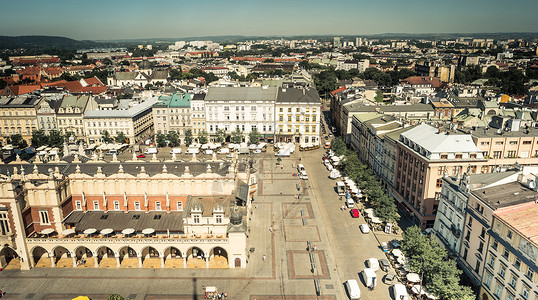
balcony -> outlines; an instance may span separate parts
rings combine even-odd
[[[461,229],[455,228],[457,227],[453,224],[452,224],[450,229],[452,233],[455,237],[459,239],[461,235],[462,232]]]

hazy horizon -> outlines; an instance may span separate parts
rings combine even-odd
[[[167,0],[151,1],[134,0],[130,1],[120,0],[109,2],[102,0],[78,3],[65,0],[38,1],[34,0],[20,0],[4,4],[5,15],[0,22],[0,35],[16,36],[33,35],[63,36],[78,40],[151,39],[167,39],[210,36],[261,36],[368,35],[388,33],[417,34],[529,33],[538,32],[538,19],[535,15],[538,10],[538,1],[520,0],[509,2],[497,0],[478,0],[470,1],[456,0],[448,2],[429,2],[421,0],[409,0],[405,2],[392,0],[372,3],[360,0],[310,1],[283,1],[237,0],[225,1],[209,0],[196,2]]]

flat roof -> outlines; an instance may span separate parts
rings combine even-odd
[[[514,205],[522,204],[530,201],[534,202],[538,195],[536,191],[532,190],[518,182],[509,183],[481,189],[477,189],[471,192],[476,197],[484,202],[494,210]]]
[[[71,224],[75,226],[77,232],[81,232],[90,228],[94,228],[99,231],[107,228],[111,228],[116,232],[120,232],[125,229],[132,228],[136,231],[141,231],[147,228],[153,228],[157,232],[165,232],[168,230],[176,232],[183,232],[183,212],[173,212],[168,213],[165,211],[159,212],[129,211],[131,212],[117,211],[109,211],[106,213],[102,211],[89,211],[85,212],[79,211],[73,211],[64,221],[64,223]]]

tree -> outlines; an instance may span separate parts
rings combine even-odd
[[[37,130],[33,132],[31,140],[32,145],[37,148],[38,147],[45,145],[47,145],[48,141],[48,137],[43,130]]]
[[[166,137],[166,138],[168,141],[169,146],[174,147],[179,146],[180,142],[179,141],[179,134],[175,131],[169,131]]]
[[[144,89],[148,90],[153,88],[154,87],[153,84],[149,83],[145,85],[144,88]]]
[[[225,141],[226,137],[226,133],[224,129],[220,129],[216,131],[216,138],[217,142],[219,142],[221,143]]]
[[[258,131],[257,128],[254,128],[249,134],[249,143],[254,144],[258,143],[261,137],[261,135]]]
[[[48,141],[49,146],[54,147],[60,148],[63,147],[64,139],[68,139],[70,135],[69,133],[64,137],[60,132],[56,130],[53,130],[49,132]]]
[[[241,143],[243,140],[243,132],[237,127],[235,131],[232,132],[231,137],[231,142],[234,143]]]
[[[114,139],[116,143],[120,143],[121,144],[127,143],[128,139],[124,134],[123,132],[119,132]]]
[[[331,148],[334,152],[336,156],[340,156],[344,154],[346,152],[347,148],[345,143],[340,137],[333,139],[333,141],[331,143]]]
[[[13,146],[18,148],[20,149],[25,148],[28,146],[26,141],[23,138],[21,134],[12,134],[8,139],[8,143],[12,144]]]
[[[431,293],[443,299],[448,299],[452,300],[461,299],[473,299],[472,290],[468,287],[459,285],[461,272],[453,260],[448,259],[446,250],[440,246],[435,240],[427,237],[421,233],[420,228],[413,226],[403,232],[402,250],[407,258],[410,266],[413,271],[424,275],[424,280],[423,284],[427,287]]]
[[[198,142],[202,144],[206,144],[208,141],[208,135],[206,131],[204,130],[203,130],[199,133],[198,138]]]
[[[104,130],[102,135],[101,137],[103,142],[108,143],[112,142],[113,140],[110,134],[107,130]]]
[[[156,138],[156,142],[159,147],[165,147],[166,145],[166,137],[165,135],[161,133],[157,133]]]
[[[383,102],[383,93],[379,90],[376,91],[375,101],[378,102]]]
[[[180,70],[176,69],[170,69],[169,74],[171,80],[174,81],[181,80],[183,77],[183,75],[181,71],[181,68],[178,69]]]
[[[185,131],[185,138],[184,138],[186,146],[187,145],[191,145],[191,144],[193,140],[192,131],[193,130],[189,129]]]
[[[110,294],[108,298],[108,300],[124,300],[126,299],[122,296],[118,294]]]

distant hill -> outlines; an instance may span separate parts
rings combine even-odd
[[[55,48],[59,49],[68,48],[76,48],[89,47],[94,46],[99,44],[92,41],[80,41],[64,37],[54,36],[0,36],[0,49],[11,49],[24,48],[28,49],[45,48]]]

